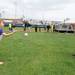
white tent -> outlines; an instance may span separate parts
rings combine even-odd
[[[65,23],[75,23],[75,20],[67,20],[69,21],[65,21]]]

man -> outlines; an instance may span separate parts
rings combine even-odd
[[[2,20],[0,20],[0,41],[3,37],[4,36],[8,36],[14,33],[16,31],[14,31],[10,33],[5,33],[3,30],[4,25]]]
[[[50,29],[50,25],[47,25],[47,31],[48,33]]]
[[[23,26],[25,32],[26,30],[26,21],[23,21]]]

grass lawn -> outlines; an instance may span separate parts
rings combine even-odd
[[[2,61],[5,63],[2,65],[0,65],[0,75],[75,75],[75,56],[72,55],[75,54],[75,34],[68,34],[60,33],[56,33],[38,32],[37,33],[33,32],[29,33],[30,34],[26,37],[24,36],[24,32],[18,32],[13,35],[8,37],[4,37],[3,40],[0,41],[0,61]]]

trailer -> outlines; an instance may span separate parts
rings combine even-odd
[[[53,30],[60,32],[75,32],[75,27],[74,29],[75,25],[74,24],[68,23],[63,23],[61,24],[55,25],[55,29]]]

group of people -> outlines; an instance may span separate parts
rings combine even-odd
[[[52,25],[53,26],[48,25],[43,27],[44,29],[44,31],[49,32],[49,31],[53,32],[54,30],[54,26]],[[42,29],[43,28],[36,25],[35,28],[35,32],[37,32],[39,30],[40,33]]]
[[[4,27],[4,25],[3,20],[0,20],[0,40],[4,37],[2,36],[7,36],[11,35],[15,32],[17,31],[12,31],[12,28],[10,23],[9,25],[9,30],[13,32],[5,33],[3,29]]]
[[[9,25],[9,33],[5,33],[3,29],[4,25],[3,19],[2,21],[0,18],[0,41],[3,37],[4,36],[8,36],[14,33],[15,31],[13,29],[13,24],[9,23],[8,27]],[[24,31],[26,31],[27,27],[31,27],[31,23],[30,25],[28,21],[24,21],[23,24]],[[53,26],[48,25],[47,27],[44,27],[44,30],[47,30],[48,33],[51,28],[51,32],[53,32],[54,26],[52,25]],[[36,26],[35,27],[35,31],[36,33],[38,29],[38,27],[40,32],[41,32],[41,28]],[[29,29],[30,31],[32,30],[30,29]]]
[[[5,33],[3,29],[4,29],[4,23],[2,19],[0,19],[0,41],[3,37],[4,36],[8,36],[14,33],[15,32],[17,31],[12,28],[15,27],[12,23],[9,23],[8,27],[9,29],[9,33]],[[29,21],[24,21],[23,24],[24,31],[26,31],[27,27],[28,27],[32,26],[27,22]]]
[[[4,29],[4,23],[2,19],[0,19],[0,40],[4,37],[2,36],[7,36],[11,35],[15,32],[17,31],[13,29],[14,25],[11,23],[10,22],[8,26],[9,30],[9,33],[5,33],[3,29]],[[27,26],[31,25],[26,21],[24,21],[23,26],[25,32],[27,27]]]
[[[40,33],[43,27],[45,31],[49,32],[49,31],[53,32],[54,28],[54,25],[46,25],[42,27],[40,25],[36,25],[32,26],[28,21],[24,21],[23,24],[24,31],[28,30],[27,29],[28,27],[30,32],[31,31],[31,27],[33,27],[35,30],[35,32],[38,32],[38,29]]]

